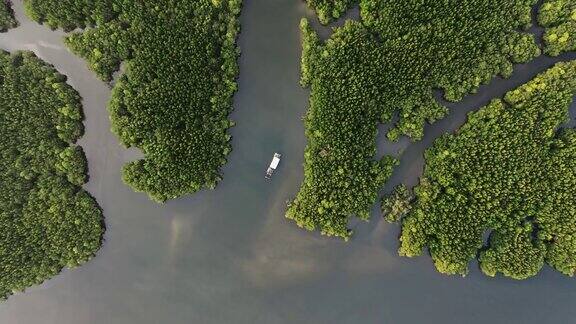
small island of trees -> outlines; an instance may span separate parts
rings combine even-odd
[[[101,245],[104,229],[102,212],[94,199],[81,186],[87,181],[87,163],[82,148],[72,144],[83,134],[82,109],[78,93],[65,82],[66,78],[29,52],[20,52],[11,55],[0,50],[0,139],[0,251],[0,298],[6,298],[11,294],[41,282],[59,273],[63,267],[75,267],[92,258]]]
[[[562,273],[572,276],[576,270],[576,138],[576,130],[561,127],[569,118],[568,111],[576,92],[576,61],[560,63],[515,90],[508,92],[503,100],[497,99],[478,111],[469,114],[467,122],[456,132],[439,138],[425,154],[426,166],[419,185],[414,189],[415,199],[410,206],[411,195],[401,188],[383,203],[387,218],[394,221],[403,215],[400,254],[409,257],[421,255],[427,246],[438,271],[448,274],[467,274],[470,260],[478,258],[482,272],[491,276],[501,273],[511,278],[522,279],[535,275],[547,263]],[[484,236],[489,233],[488,242],[484,242]]]
[[[71,35],[65,40],[71,50],[88,61],[90,67],[103,80],[110,81],[122,62],[126,62],[125,72],[115,84],[109,108],[113,131],[125,146],[140,148],[146,158],[125,165],[122,179],[135,190],[148,193],[151,198],[159,202],[195,192],[203,188],[214,188],[221,179],[220,170],[231,150],[229,129],[234,123],[227,118],[232,108],[232,97],[237,88],[235,80],[238,74],[237,60],[239,51],[235,44],[239,28],[238,18],[241,8],[241,0],[126,1],[120,0],[25,0],[26,10],[29,16],[52,27],[72,30],[76,28],[93,27]]]
[[[302,84],[311,89],[310,105],[305,121],[308,144],[305,152],[304,181],[294,201],[290,204],[286,216],[308,230],[319,229],[322,234],[347,238],[352,234],[347,227],[348,218],[353,215],[366,220],[379,192],[390,175],[396,161],[389,157],[375,159],[378,124],[390,122],[396,114],[399,119],[387,135],[389,139],[396,140],[404,134],[417,141],[422,138],[424,125],[442,118],[448,111],[433,98],[433,88],[443,89],[446,100],[457,101],[497,75],[511,76],[514,63],[526,62],[539,55],[540,51],[532,35],[524,31],[531,25],[531,10],[536,1],[514,0],[478,1],[423,1],[417,0],[399,1],[361,0],[360,5],[362,22],[349,21],[342,27],[337,28],[327,42],[322,42],[305,19],[301,25],[303,37]],[[308,1],[322,12],[348,6],[349,1]]]

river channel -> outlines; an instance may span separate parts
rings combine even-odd
[[[152,202],[143,194],[135,193],[121,182],[120,171],[123,164],[138,157],[138,152],[124,149],[111,132],[106,108],[111,89],[87,69],[85,62],[68,51],[62,43],[63,32],[50,30],[25,18],[20,0],[15,0],[14,6],[20,27],[0,35],[0,48],[11,51],[30,50],[68,76],[68,81],[83,97],[86,133],[79,143],[83,146],[89,160],[90,180],[86,187],[103,208],[107,227],[104,244],[94,259],[77,269],[64,271],[56,277],[0,303],[0,324],[137,324],[317,323],[574,323],[576,316],[576,281],[547,267],[536,277],[523,281],[481,275],[476,263],[470,264],[471,272],[466,278],[441,275],[434,268],[428,256],[410,259],[397,256],[399,225],[386,223],[378,216],[376,205],[370,222],[351,222],[356,235],[347,243],[302,230],[284,218],[286,202],[295,195],[303,176],[302,164],[305,139],[302,118],[307,108],[308,91],[299,87],[300,45],[299,21],[303,16],[314,17],[301,0],[245,0],[241,18],[242,28],[239,44],[242,48],[241,73],[233,118],[237,124],[232,130],[234,149],[223,171],[224,179],[215,190],[202,192],[161,205]],[[379,154],[397,154],[403,150],[402,161],[384,191],[401,182],[414,186],[423,168],[422,152],[441,134],[455,129],[464,122],[466,113],[528,80],[556,62],[576,57],[571,54],[555,59],[541,57],[528,64],[516,66],[513,77],[506,80],[497,78],[458,104],[448,104],[451,112],[447,118],[426,129],[426,138],[419,143],[378,141]],[[283,153],[284,158],[272,181],[265,181],[263,174],[275,150]],[[325,37],[330,30],[313,23]]]

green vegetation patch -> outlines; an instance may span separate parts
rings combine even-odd
[[[14,16],[14,13],[11,7],[11,2],[8,0],[0,0],[0,32],[4,32],[8,30],[9,29],[16,27],[18,24]]]
[[[491,277],[500,272],[515,279],[522,279],[535,275],[545,262],[564,274],[573,275],[576,268],[576,159],[576,130],[559,128],[569,118],[568,111],[576,91],[576,61],[558,64],[517,89],[507,93],[503,100],[498,99],[468,116],[468,120],[456,133],[444,135],[425,153],[426,165],[420,184],[414,189],[416,199],[402,223],[400,254],[409,257],[421,255],[424,247],[428,247],[438,272],[449,274],[467,274],[469,262],[478,257],[482,271]],[[399,201],[390,205],[404,206],[407,195],[397,195]],[[482,236],[489,231],[490,237],[486,245]]]
[[[315,9],[318,17],[321,23],[327,24],[336,19],[337,19],[355,4],[357,4],[357,0],[306,0],[309,7]]]
[[[411,203],[413,201],[414,197],[411,191],[403,184],[401,184],[394,189],[392,193],[388,196],[383,197],[381,207],[381,211],[384,216],[385,220],[392,223],[400,221],[410,210],[412,206]]]
[[[545,0],[540,9],[538,17],[539,24],[546,28],[544,35],[545,53],[549,55],[556,56],[563,52],[576,50],[576,1],[572,0]]]
[[[82,114],[79,94],[65,83],[65,77],[29,52],[12,54],[0,51],[0,152],[0,297],[6,298],[11,293],[39,283],[55,275],[64,267],[75,267],[89,260],[100,247],[104,229],[102,213],[96,202],[81,186],[87,179],[86,159],[81,147],[72,145],[83,133]]]
[[[126,147],[139,147],[146,158],[130,163],[123,168],[123,180],[135,190],[148,193],[151,198],[160,202],[206,188],[214,188],[221,178],[219,171],[231,149],[230,136],[227,131],[234,123],[227,118],[232,108],[232,97],[237,88],[235,81],[238,74],[237,60],[239,52],[234,43],[239,30],[238,17],[241,5],[241,0],[163,0],[157,1],[111,0],[88,1],[78,0],[25,0],[28,14],[35,20],[46,23],[53,28],[60,27],[70,30],[76,27],[97,26],[69,36],[66,41],[71,50],[87,60],[91,68],[104,80],[109,81],[122,62],[127,62],[126,71],[114,86],[112,99],[109,107],[114,131]]]
[[[422,139],[425,124],[442,118],[448,111],[433,98],[433,88],[443,89],[447,100],[455,101],[472,92],[496,75],[509,76],[512,72],[512,63],[526,62],[541,54],[532,35],[517,30],[530,27],[532,0],[466,1],[383,1],[365,0],[360,3],[362,22],[348,22],[323,43],[305,20],[301,24],[303,36],[302,84],[311,89],[310,106],[305,122],[308,144],[305,154],[305,180],[296,198],[290,205],[286,216],[309,230],[320,229],[323,234],[347,238],[351,235],[347,226],[348,217],[354,215],[366,220],[380,190],[391,173],[395,161],[387,156],[375,161],[378,124],[391,121],[395,113],[400,119],[388,134],[389,139],[394,140],[405,134],[416,140]]]

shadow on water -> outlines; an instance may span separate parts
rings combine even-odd
[[[543,36],[545,29],[538,24],[538,12],[542,5],[544,1],[545,0],[538,0],[537,2],[532,9],[531,14],[531,26],[526,32],[533,34],[535,38],[536,43],[542,48],[543,48]]]

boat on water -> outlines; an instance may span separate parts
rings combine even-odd
[[[269,180],[278,166],[280,162],[281,156],[281,154],[275,152],[272,160],[266,172],[265,178]]]

